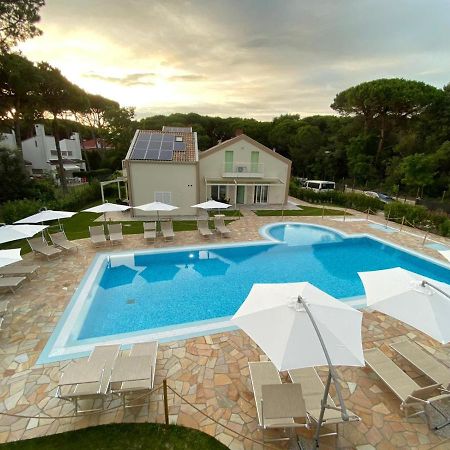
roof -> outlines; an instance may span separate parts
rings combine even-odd
[[[291,164],[291,160],[279,154],[253,139],[248,136],[244,134],[240,134],[240,135],[218,144],[216,146],[212,147],[207,150],[203,151],[200,155],[200,160],[208,156],[232,145],[243,140],[249,143],[263,151],[280,160],[287,164]]]
[[[105,139],[98,138],[96,139],[85,139],[82,141],[82,145],[85,150],[97,149],[101,149],[103,143],[103,148],[106,149],[112,148],[112,145],[104,140]]]
[[[163,131],[159,130],[137,130],[132,141],[128,152],[125,159],[127,160],[151,162],[152,163],[161,163],[198,162],[197,136],[195,132],[189,131],[167,131],[167,128],[173,127],[163,127]],[[188,130],[188,128],[183,128],[183,130]]]
[[[62,161],[64,165],[69,164],[79,164],[84,162],[83,160],[77,159],[67,159],[63,158]],[[50,159],[48,162],[52,165],[58,165],[59,163],[58,159]]]

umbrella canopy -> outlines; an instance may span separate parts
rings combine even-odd
[[[0,227],[0,244],[12,241],[31,237],[45,229],[48,226],[40,225],[6,225]]]
[[[27,217],[13,223],[18,224],[29,224],[40,223],[55,220],[63,219],[72,217],[77,212],[60,211],[48,210],[44,210],[38,213]]]
[[[129,209],[130,207],[126,205],[121,205],[113,203],[106,202],[97,206],[93,207],[83,210],[83,212],[104,213],[102,214],[109,212],[121,212]]]
[[[391,269],[358,273],[364,285],[368,306],[393,317],[418,329],[442,343],[450,342],[450,284],[439,282],[399,267]]]
[[[8,265],[19,261],[23,259],[22,258],[20,254],[21,250],[20,248],[16,248],[18,249],[0,250],[0,267],[3,267]]]
[[[312,322],[304,307],[298,300],[299,295],[307,305],[320,333],[333,365],[365,366],[362,346],[361,333],[362,313],[339,301],[307,282],[298,283],[270,284],[254,284],[248,296],[231,320],[236,325],[243,329],[261,348],[280,371],[328,364],[322,345]]]
[[[230,207],[231,205],[229,204],[218,202],[214,200],[211,200],[198,204],[190,206],[194,208],[199,208],[207,210],[210,209],[225,209]]]
[[[179,208],[177,206],[173,206],[165,203],[155,201],[150,203],[145,204],[133,207],[135,209],[137,209],[148,212],[149,212],[172,211]]]

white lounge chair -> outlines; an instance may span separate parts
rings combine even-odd
[[[143,226],[144,230],[144,238],[145,240],[154,242],[156,239],[156,222],[144,222]]]
[[[78,245],[77,245],[71,241],[68,240],[66,235],[64,231],[60,231],[60,232],[49,234],[52,242],[55,246],[67,251],[74,249],[78,250]]]
[[[213,232],[212,231],[209,227],[208,220],[206,219],[201,219],[197,220],[197,226],[198,230],[202,237],[209,238],[213,236]]]
[[[117,224],[108,224],[108,226],[109,240],[113,246],[115,242],[119,243],[123,240],[122,225],[121,223]]]
[[[56,397],[73,402],[75,406],[75,414],[96,411],[104,410],[104,400],[107,395],[111,370],[120,350],[120,345],[106,345],[95,347],[88,359],[70,363],[63,371],[57,388]],[[90,402],[90,406],[85,409],[81,409],[79,404],[81,400]],[[95,407],[95,401],[100,399],[101,407]]]
[[[161,229],[163,236],[166,241],[173,240],[175,235],[173,229],[173,225],[172,220],[168,220],[166,221],[162,221],[161,224]]]
[[[37,271],[40,267],[37,265],[30,265],[12,264],[7,266],[0,268],[0,276],[24,276],[30,279],[33,275],[37,277]]]
[[[0,277],[0,289],[8,289],[14,294],[16,289],[20,287],[20,286],[26,279],[26,277]]]
[[[226,237],[226,238],[231,236],[231,230],[225,225],[224,218],[223,216],[215,216],[214,219],[214,224],[216,229],[220,234],[222,237]]]
[[[28,242],[34,254],[38,254],[43,255],[50,259],[50,257],[59,255],[61,254],[61,250],[55,247],[48,244],[46,240],[41,237],[35,237],[37,238],[28,239]]]
[[[103,225],[98,225],[100,226],[89,226],[90,239],[95,246],[97,246],[101,244],[106,244],[107,241]]]

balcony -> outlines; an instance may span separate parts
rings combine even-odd
[[[264,164],[260,163],[237,162],[233,163],[224,163],[223,168],[222,177],[228,177],[237,178],[241,177],[246,178],[258,178],[264,176]]]

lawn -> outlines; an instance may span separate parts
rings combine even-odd
[[[127,449],[140,450],[175,450],[179,449],[214,450],[227,450],[225,446],[212,437],[197,430],[174,425],[168,427],[158,424],[149,423],[145,424],[115,424],[92,427],[75,431],[71,431],[59,434],[4,444],[0,446],[2,450],[123,450]]]
[[[254,211],[256,215],[261,216],[316,216],[322,216],[322,214],[329,216],[330,215],[343,215],[343,210],[329,209],[325,208],[317,207],[302,206],[302,210],[258,210]],[[346,215],[352,215],[347,212]]]

